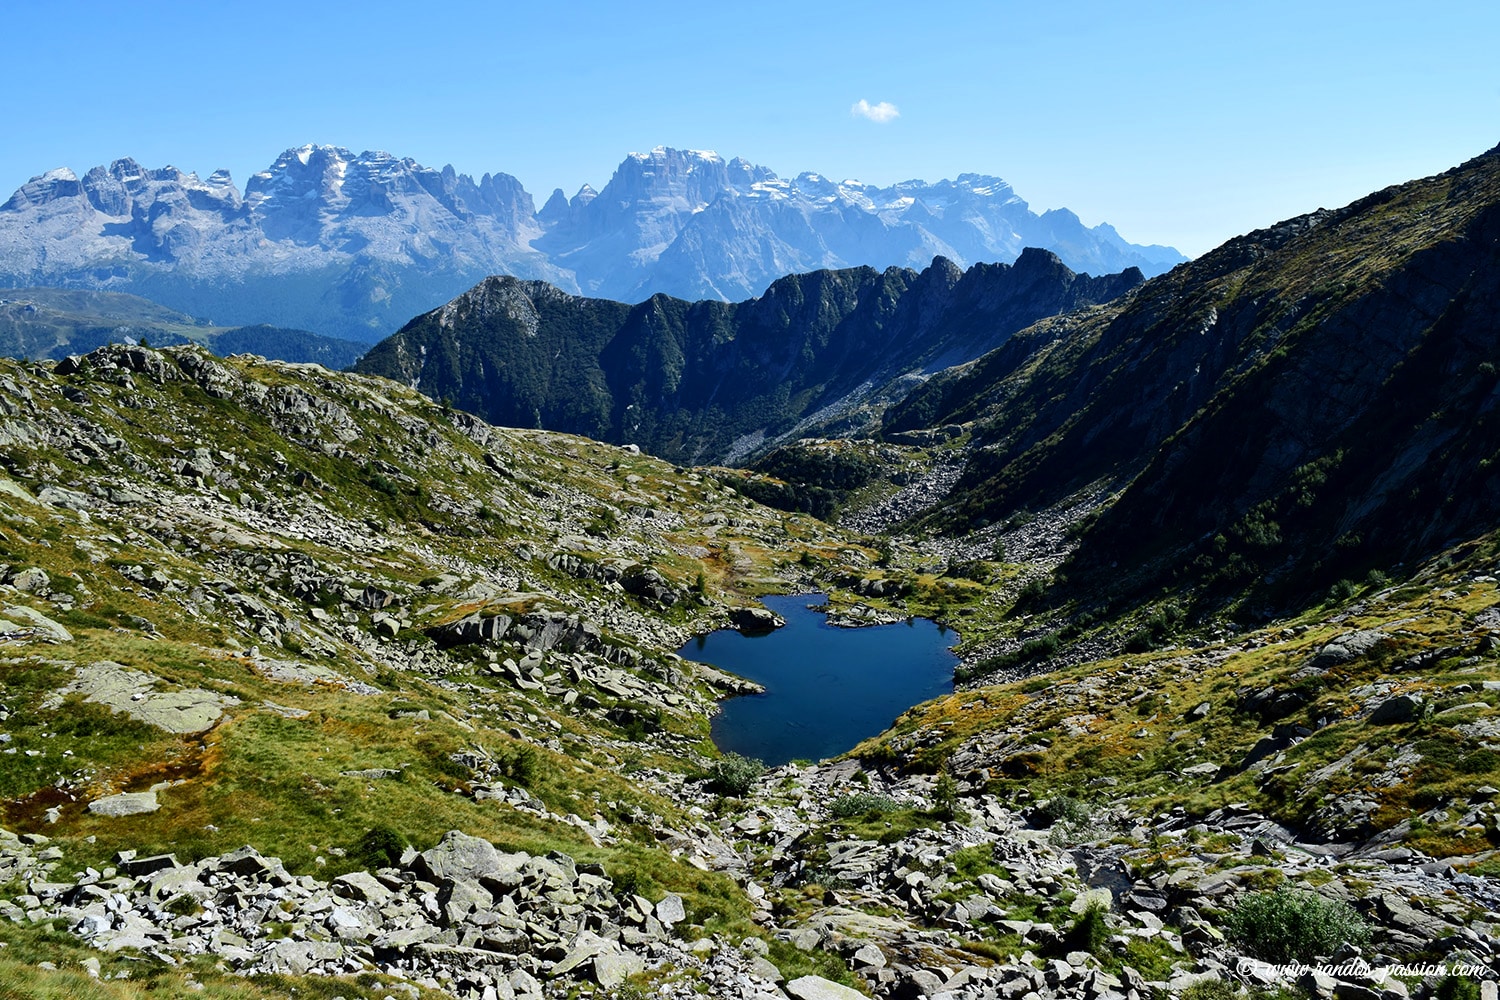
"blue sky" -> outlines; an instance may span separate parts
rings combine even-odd
[[[974,172],[1001,176],[1036,210],[1068,206],[1090,224],[1108,221],[1131,241],[1167,243],[1195,255],[1238,233],[1451,166],[1500,142],[1500,9],[1495,2],[1359,3],[1267,0],[1257,3],[778,3],[472,3],[244,4],[77,2],[66,5],[13,0],[6,9],[0,71],[6,110],[0,153],[0,199],[33,175],[60,165],[80,171],[122,156],[200,173],[228,167],[239,186],[286,148],[310,141],[381,150],[473,174],[514,173],[541,203],[554,187],[602,186],[625,153],[662,144],[744,156],[788,176],[804,170],[880,183]],[[873,116],[850,112],[862,100]]]

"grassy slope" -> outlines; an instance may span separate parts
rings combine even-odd
[[[1235,803],[1244,803],[1314,837],[1330,822],[1329,805],[1349,795],[1374,799],[1362,835],[1378,834],[1436,856],[1479,854],[1500,846],[1500,829],[1489,819],[1474,823],[1467,804],[1485,801],[1484,786],[1500,786],[1500,757],[1494,736],[1500,717],[1500,672],[1492,628],[1475,624],[1475,615],[1498,605],[1494,576],[1500,541],[1492,536],[1446,555],[1398,586],[1371,586],[1354,599],[1311,608],[1300,616],[1228,638],[1191,640],[1146,653],[1110,657],[1013,683],[981,687],[914,707],[887,733],[866,742],[851,755],[930,768],[961,760],[1002,796],[1064,794],[1084,799],[1124,799],[1143,817],[1180,805],[1196,816]],[[1319,650],[1337,637],[1362,629],[1379,629],[1389,637],[1367,654],[1318,672],[1308,669]],[[1403,722],[1373,725],[1370,711],[1382,701],[1408,693],[1426,700],[1421,717]],[[1271,716],[1248,707],[1252,696],[1267,688],[1299,696],[1296,707]],[[1279,744],[1258,768],[1250,751],[1279,727],[1304,727],[1289,746]],[[1207,762],[1220,767],[1186,777],[1183,770]]]
[[[46,571],[56,600],[10,591],[7,602],[34,607],[72,630],[71,643],[0,645],[0,689],[14,752],[0,755],[0,791],[7,828],[53,837],[70,870],[104,866],[118,848],[199,858],[251,842],[297,871],[328,875],[360,864],[350,855],[364,831],[383,824],[421,847],[456,826],[509,847],[603,861],[611,873],[633,872],[653,892],[683,892],[697,920],[745,921],[745,897],[728,877],[701,871],[658,846],[657,831],[695,822],[638,775],[647,766],[694,772],[714,751],[707,738],[712,691],[694,683],[663,716],[664,733],[643,738],[539,692],[523,692],[485,672],[486,660],[462,647],[441,659],[420,629],[480,610],[570,609],[589,618],[616,607],[604,637],[659,660],[725,602],[792,586],[801,573],[782,553],[807,550],[832,560],[859,547],[818,522],[758,508],[704,478],[616,448],[541,431],[460,432],[473,423],[395,385],[306,367],[236,360],[219,369],[237,380],[229,398],[215,398],[192,382],[135,379],[135,388],[87,371],[65,381],[78,395],[64,398],[63,382],[2,361],[0,377],[32,394],[34,409],[6,390],[7,403],[23,412],[4,429],[39,428],[84,440],[118,440],[107,457],[38,440],[5,449],[14,487],[0,493],[0,564]],[[204,688],[240,699],[213,730],[199,736],[176,737],[71,697],[58,706],[46,703],[79,665],[105,659],[153,674],[162,688]],[[549,569],[542,557],[557,550],[595,559],[648,560],[685,598],[667,608]],[[372,642],[373,614],[327,588],[299,599],[276,573],[275,560],[293,552],[356,589],[368,582],[400,595],[401,635]],[[477,747],[505,761],[525,743],[536,763],[503,784],[521,784],[547,807],[547,818],[464,794],[478,777],[452,756]],[[264,391],[329,401],[351,418],[358,436],[338,443],[333,411],[291,430],[254,397]],[[160,812],[117,820],[91,816],[82,805],[96,796],[163,783]],[[288,683],[268,676],[269,658],[371,683],[380,692],[360,696],[329,683]],[[95,499],[88,515],[34,501],[47,485],[136,492],[120,504]],[[285,617],[269,640],[216,595],[237,589]],[[223,482],[186,480],[175,470],[194,447],[208,447]],[[413,650],[442,662],[437,673],[399,668]],[[399,768],[399,779],[343,778],[340,771]],[[597,840],[565,817],[607,822],[612,836]],[[137,566],[171,581],[164,590],[136,582]],[[217,541],[208,532],[227,526],[240,533]]]

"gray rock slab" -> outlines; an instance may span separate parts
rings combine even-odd
[[[100,798],[89,803],[88,811],[96,815],[112,817],[122,817],[156,812],[160,807],[155,791],[120,793]]]
[[[610,989],[620,985],[628,976],[643,970],[645,966],[644,960],[639,956],[631,952],[621,952],[606,950],[595,955],[592,964],[593,979],[603,988]]]
[[[450,829],[435,847],[421,853],[413,862],[411,867],[421,877],[435,883],[454,878],[478,879],[482,876],[494,874],[502,870],[500,854],[489,841]]]
[[[44,638],[59,642],[71,642],[74,638],[66,628],[41,613],[23,605],[6,605],[0,623],[0,635],[26,630],[34,630]]]
[[[1323,647],[1310,663],[1314,668],[1325,669],[1350,661],[1366,654],[1387,638],[1386,634],[1377,630],[1360,630],[1347,633],[1336,638]]]
[[[773,983],[785,982],[785,977],[777,966],[766,958],[759,955],[754,955],[749,959],[750,973]]]
[[[123,874],[138,878],[144,876],[152,875],[162,870],[178,868],[179,864],[174,854],[164,854],[138,858],[134,857],[120,859],[117,863],[119,871]]]
[[[331,887],[335,894],[343,897],[380,905],[388,901],[392,895],[391,891],[372,875],[364,871],[354,871],[336,877],[331,883]]]
[[[67,694],[79,693],[89,702],[100,704],[140,721],[176,734],[197,734],[212,728],[222,716],[225,708],[239,703],[238,699],[202,689],[186,688],[168,691],[155,690],[159,679],[150,674],[109,661],[100,661],[78,668],[74,682],[54,694],[48,704],[59,705]]]
[[[788,982],[784,988],[787,994],[796,1000],[867,1000],[864,995],[855,990],[817,976],[809,975]]]

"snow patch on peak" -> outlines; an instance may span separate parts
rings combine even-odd
[[[76,175],[70,168],[62,167],[49,170],[35,180],[45,183],[52,182],[76,182],[78,179]]]
[[[667,159],[675,155],[689,160],[712,164],[724,163],[723,158],[714,150],[679,149],[663,145],[659,145],[652,148],[649,153],[632,152],[627,155],[627,159],[638,162],[659,161]]]

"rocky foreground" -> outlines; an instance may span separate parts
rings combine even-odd
[[[892,779],[851,762],[771,770],[743,800],[717,798],[702,785],[657,772],[645,777],[697,802],[702,821],[682,831],[662,831],[666,846],[698,867],[727,870],[746,891],[758,923],[773,944],[835,959],[862,989],[881,997],[1137,999],[1158,996],[1205,996],[1205,982],[1245,988],[1296,987],[1310,996],[1391,1000],[1428,995],[1448,978],[1431,969],[1473,969],[1490,997],[1498,979],[1500,884],[1407,848],[1308,843],[1248,808],[1227,808],[1195,820],[1179,809],[1143,822],[1122,809],[1081,810],[1048,800],[1015,808],[962,787],[950,819],[940,821],[941,778]],[[45,836],[5,834],[1,875],[25,886],[0,912],[11,921],[55,921],[106,954],[128,949],[171,963],[193,955],[214,955],[236,972],[341,976],[377,969],[467,1000],[572,996],[581,988],[616,992],[647,975],[663,996],[823,1000],[861,995],[820,975],[784,976],[762,937],[727,938],[694,921],[681,896],[668,892],[655,901],[630,891],[621,874],[555,852],[544,857],[498,850],[486,840],[452,830],[426,852],[407,849],[397,864],[325,880],[289,874],[281,862],[247,847],[193,863],[121,853],[113,867],[63,875]],[[1224,913],[1238,896],[1277,883],[1313,888],[1323,898],[1351,902],[1373,933],[1363,948],[1346,942],[1324,958],[1337,972],[1254,961],[1224,930]],[[1094,937],[1079,932],[1098,913]]]

